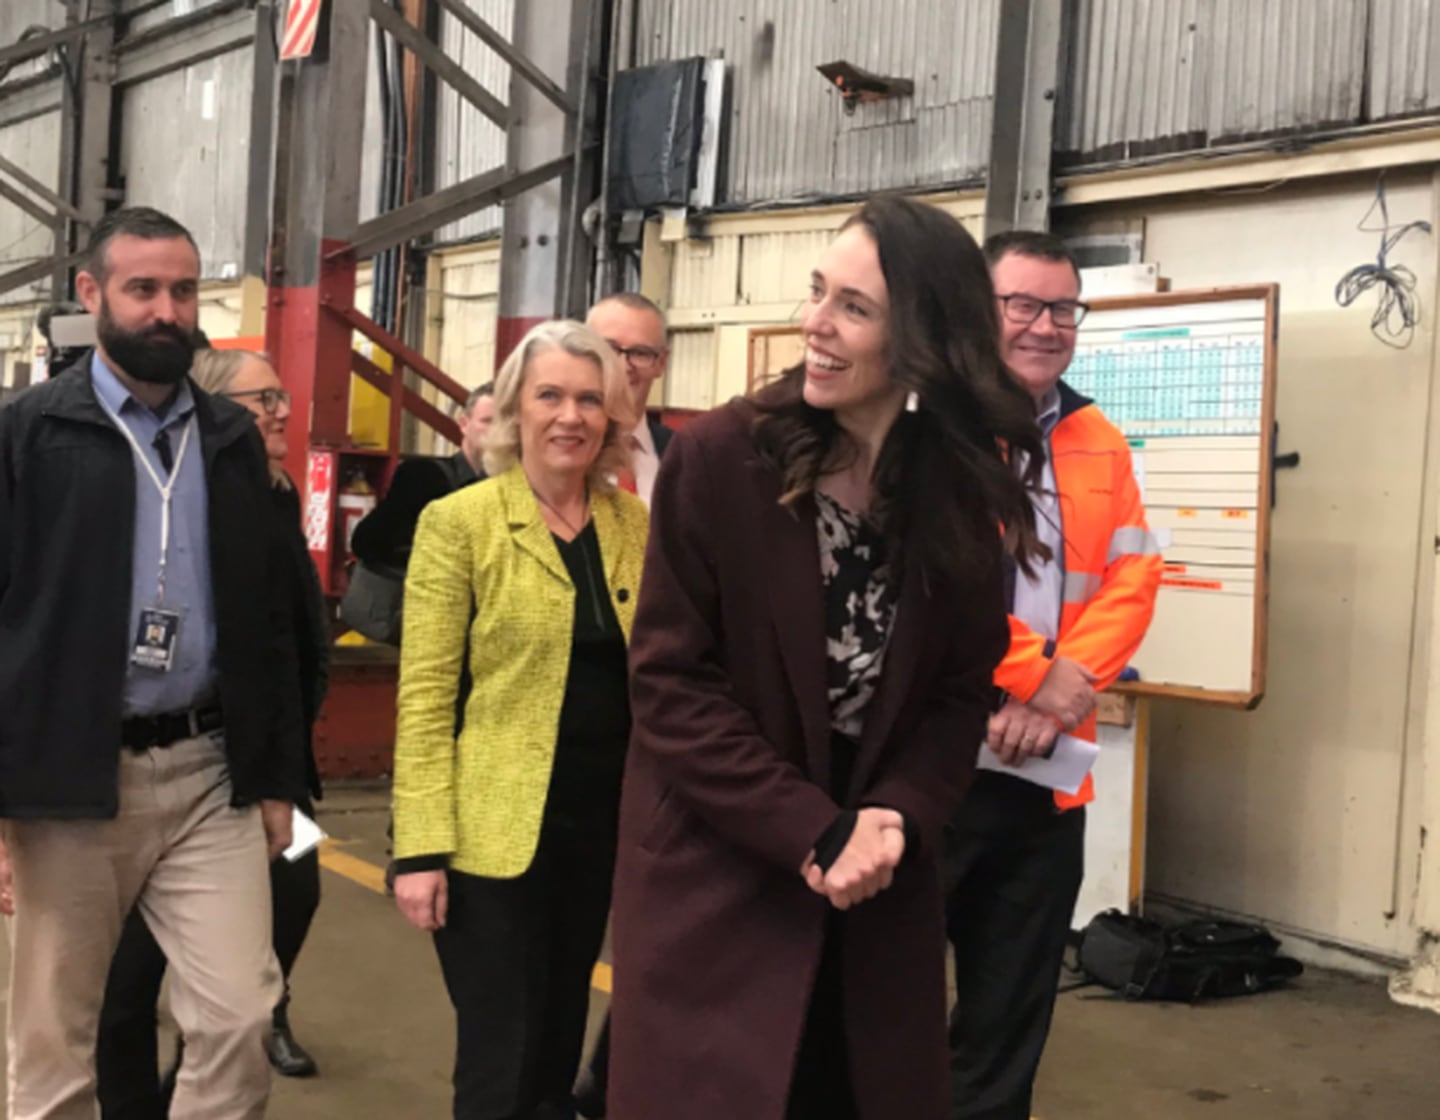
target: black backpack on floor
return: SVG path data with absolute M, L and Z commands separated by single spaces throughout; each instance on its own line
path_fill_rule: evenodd
M 1298 961 L 1278 954 L 1279 942 L 1263 927 L 1230 921 L 1195 920 L 1168 927 L 1111 909 L 1095 917 L 1080 936 L 1079 967 L 1089 979 L 1129 999 L 1181 1000 L 1193 1003 L 1201 999 L 1249 994 L 1262 991 L 1301 975 L 1304 966 Z

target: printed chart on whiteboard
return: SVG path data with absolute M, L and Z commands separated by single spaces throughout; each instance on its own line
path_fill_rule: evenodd
M 1093 399 L 1129 441 L 1150 524 L 1160 542 L 1165 562 L 1164 579 L 1151 632 L 1133 662 L 1143 681 L 1180 690 L 1203 690 L 1231 703 L 1253 703 L 1263 691 L 1265 570 L 1269 517 L 1269 461 L 1272 433 L 1274 288 L 1199 293 L 1173 293 L 1099 301 L 1081 326 L 1075 357 L 1065 379 L 1077 391 Z

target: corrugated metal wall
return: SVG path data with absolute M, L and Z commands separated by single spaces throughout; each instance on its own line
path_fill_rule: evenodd
M 142 177 L 129 181 L 131 200 L 152 202 L 165 194 L 173 199 L 176 214 L 222 202 L 206 212 L 197 233 L 209 275 L 224 276 L 223 263 L 239 259 L 239 247 L 243 242 L 245 162 L 248 145 L 248 122 L 251 70 L 248 52 L 236 52 L 143 85 L 126 94 L 126 112 L 143 111 L 139 122 L 125 121 L 125 165 L 139 161 Z M 442 81 L 439 106 L 438 187 L 448 186 L 505 162 L 505 133 Z M 360 190 L 360 219 L 375 217 L 383 162 L 383 133 L 373 24 L 368 47 Z M 508 101 L 509 69 L 491 50 L 453 21 L 442 17 L 444 48 L 500 99 Z M 436 233 L 442 242 L 472 237 L 499 229 L 499 211 L 494 207 Z M 514 0 L 470 0 L 471 7 L 505 35 L 510 33 Z M 218 109 L 224 116 L 224 151 L 219 148 L 213 120 L 204 116 L 205 103 L 194 96 L 213 77 Z M 209 5 L 205 0 L 171 0 L 172 11 L 159 14 L 178 15 Z M 172 115 L 167 125 L 162 114 L 152 128 L 145 123 L 153 108 L 168 106 Z M 164 22 L 150 12 L 148 23 Z
M 728 168 L 721 196 L 727 201 L 743 202 L 978 179 L 987 161 L 997 0 L 938 3 L 928 0 L 638 0 L 637 63 L 642 64 L 694 56 L 723 57 L 728 64 L 731 100 Z M 859 106 L 851 117 L 843 113 L 840 99 L 816 70 L 817 65 L 842 59 L 875 72 L 914 80 L 915 98 Z
M 1361 120 L 1368 0 L 1161 0 L 1079 0 L 1068 108 L 1070 126 L 1061 145 L 1069 150 L 1101 158 L 1142 155 L 1157 151 L 1195 148 L 1268 133 L 1357 122 Z
M 505 164 L 506 155 L 505 132 L 449 86 L 441 82 L 439 102 L 437 157 L 437 187 L 444 188 Z M 442 48 L 453 58 L 460 62 L 468 74 L 503 102 L 509 103 L 510 66 L 455 20 L 442 13 Z M 490 207 L 437 231 L 436 240 L 443 242 L 467 239 L 498 231 L 501 222 L 500 207 Z M 467 0 L 468 7 L 508 39 L 512 33 L 515 0 Z
M 1411 115 L 1440 108 L 1440 4 L 1435 0 L 1372 0 L 1372 36 L 1375 46 L 1372 57 L 1369 88 L 1369 99 L 1372 115 L 1377 118 Z
M 154 206 L 173 215 L 191 230 L 201 251 L 202 275 L 207 279 L 237 279 L 243 266 L 243 242 L 246 213 L 252 59 L 248 49 L 234 51 L 127 89 L 123 94 L 123 123 L 120 163 L 126 182 L 126 199 L 129 204 Z
M 1357 122 L 1361 117 L 1366 46 L 1367 0 L 1270 0 L 1258 5 L 1251 0 L 1213 0 L 1214 30 L 1209 60 L 1211 96 L 1206 124 L 1212 144 L 1242 136 Z
M 1137 6 L 1124 0 L 1079 0 L 1069 97 L 1060 110 L 1070 122 L 1067 143 L 1057 134 L 1057 146 L 1088 152 L 1104 150 L 1128 140 L 1181 136 L 1202 129 L 1207 71 L 1198 17 L 1205 0 L 1162 0 Z
M 192 228 L 201 251 L 206 279 L 232 279 L 241 267 L 247 206 L 250 104 L 254 66 L 248 46 L 127 89 L 122 96 L 123 121 L 120 164 L 126 176 L 127 202 L 165 208 Z M 361 221 L 376 215 L 383 146 L 373 25 L 368 46 L 359 208 Z M 171 0 L 178 15 L 209 5 L 192 0 Z
M 641 65 L 699 55 L 726 59 L 731 83 L 724 203 L 747 203 L 959 182 L 982 177 L 986 169 L 998 4 L 992 0 L 638 0 L 637 62 Z M 1440 110 L 1440 0 L 1079 0 L 1066 95 L 1062 100 L 1057 146 L 1072 164 L 1202 148 L 1248 138 L 1352 124 Z M 863 106 L 847 117 L 814 67 L 841 58 L 869 70 L 915 80 L 915 97 Z

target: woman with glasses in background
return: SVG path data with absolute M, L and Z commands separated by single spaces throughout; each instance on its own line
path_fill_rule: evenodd
M 228 397 L 253 412 L 270 464 L 274 513 L 284 527 L 294 560 L 293 604 L 306 732 L 313 726 L 328 683 L 330 635 L 324 599 L 302 532 L 300 501 L 294 485 L 284 470 L 291 399 L 265 356 L 241 350 L 201 350 L 196 356 L 191 377 L 199 388 L 215 396 Z M 179 1059 L 162 1084 L 157 1077 L 156 1007 L 166 966 L 166 959 L 137 911 L 128 919 L 107 984 L 97 1043 L 97 1082 L 103 1120 L 164 1120 Z M 314 1059 L 294 1040 L 288 1018 L 289 978 L 319 904 L 320 891 L 318 851 L 313 850 L 292 863 L 282 856 L 271 862 L 274 949 L 286 981 L 285 995 L 275 1010 L 267 1050 L 273 1067 L 284 1076 L 309 1076 L 318 1072 Z M 312 750 L 308 761 L 310 791 L 316 800 L 322 794 Z M 313 815 L 312 803 L 298 806 L 308 815 Z
M 201 389 L 243 405 L 254 414 L 270 466 L 275 513 L 285 528 L 295 565 L 295 631 L 300 641 L 301 688 L 306 734 L 312 730 L 328 684 L 330 620 L 317 574 L 304 537 L 300 497 L 283 464 L 288 452 L 287 428 L 291 410 L 291 394 L 283 388 L 277 372 L 264 355 L 239 350 L 210 350 L 198 354 L 191 374 Z M 285 994 L 276 1009 L 268 1049 L 273 1067 L 284 1076 L 305 1077 L 318 1072 L 313 1058 L 294 1038 L 288 1018 L 289 978 L 319 904 L 320 890 L 318 850 L 312 850 L 293 862 L 280 857 L 271 864 L 274 946 L 286 983 Z M 321 798 L 321 785 L 312 747 L 306 754 L 312 798 Z M 314 816 L 313 803 L 298 806 L 308 816 Z

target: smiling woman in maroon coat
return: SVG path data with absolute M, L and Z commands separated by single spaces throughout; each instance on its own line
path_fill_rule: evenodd
M 943 827 L 970 780 L 991 705 L 991 675 L 1008 642 L 999 523 L 1022 564 L 1037 550 L 1025 484 L 1006 464 L 1001 447 L 1024 453 L 1037 473 L 1041 446 L 1028 401 L 1006 375 L 997 351 L 993 292 L 981 252 L 957 222 L 935 208 L 892 196 L 866 203 L 817 263 L 804 315 L 805 361 L 767 389 L 694 421 L 674 438 L 655 487 L 652 528 L 631 650 L 634 729 L 625 779 L 614 909 L 615 984 L 609 1114 L 619 1120 L 944 1120 L 948 1099 L 942 911 L 936 859 Z

